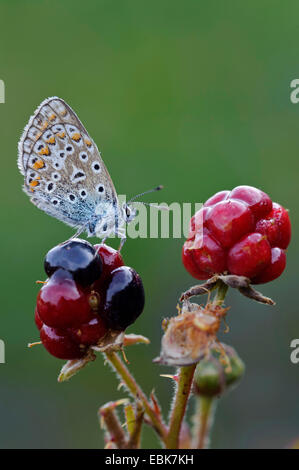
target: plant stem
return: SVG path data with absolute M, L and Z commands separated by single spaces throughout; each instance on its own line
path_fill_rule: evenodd
M 191 390 L 194 372 L 195 372 L 196 364 L 180 368 L 178 385 L 177 387 L 174 404 L 171 412 L 169 429 L 167 434 L 166 447 L 169 449 L 177 449 L 179 446 L 179 438 L 181 426 L 182 424 Z M 217 292 L 213 301 L 214 305 L 222 305 L 223 302 L 228 289 L 228 286 L 224 284 L 225 283 L 218 279 L 217 286 Z
M 211 397 L 202 396 L 197 398 L 196 405 L 196 410 L 195 415 L 193 419 L 195 426 L 195 444 L 194 448 L 203 449 L 208 448 L 209 446 L 210 433 L 213 421 L 216 405 L 215 399 Z
M 212 425 L 214 415 L 216 407 L 216 400 L 210 397 L 202 396 L 197 398 L 196 405 L 196 411 L 194 416 L 193 421 L 195 425 L 195 448 L 202 449 L 209 447 L 209 436 Z M 218 280 L 218 287 L 217 292 L 213 300 L 213 304 L 221 306 L 223 304 L 228 288 L 226 284 L 220 280 Z
M 217 292 L 214 298 L 213 303 L 220 306 L 222 305 L 226 295 L 228 288 L 228 287 L 225 283 L 220 280 L 218 280 L 218 287 Z
M 137 401 L 136 406 L 135 417 L 135 421 L 132 433 L 128 442 L 127 447 L 129 449 L 139 449 L 140 447 L 141 435 L 144 414 L 144 411 L 142 403 Z
M 183 420 L 191 388 L 194 372 L 195 372 L 196 364 L 191 365 L 180 368 L 179 379 L 175 397 L 175 399 L 171 414 L 170 421 L 169 429 L 166 442 L 166 447 L 169 449 L 178 449 L 179 445 L 179 437 L 181 425 Z
M 126 435 L 124 431 L 114 410 L 115 408 L 114 403 L 110 402 L 100 408 L 99 413 L 99 417 L 103 419 L 107 430 L 110 436 L 110 440 L 114 442 L 118 449 L 122 449 L 126 448 Z
M 120 358 L 116 352 L 105 352 L 104 354 L 109 362 L 122 379 L 125 384 L 134 397 L 138 398 L 142 402 L 145 412 L 148 416 L 153 427 L 156 431 L 162 440 L 165 442 L 167 433 L 166 427 L 159 416 L 157 416 L 154 410 L 151 406 L 146 396 L 126 366 Z

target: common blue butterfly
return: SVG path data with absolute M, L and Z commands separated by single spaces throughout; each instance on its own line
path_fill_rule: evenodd
M 120 237 L 123 245 L 125 238 L 124 224 L 132 221 L 136 214 L 135 209 L 129 204 L 120 205 L 115 188 L 95 143 L 91 138 L 75 113 L 66 102 L 57 97 L 52 97 L 43 101 L 30 119 L 19 142 L 18 149 L 18 166 L 24 177 L 24 190 L 35 205 L 50 215 L 77 229 L 77 236 L 85 230 L 89 236 L 96 236 L 100 238 L 106 238 L 112 233 Z

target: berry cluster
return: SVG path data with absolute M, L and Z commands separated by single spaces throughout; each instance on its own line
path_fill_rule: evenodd
M 46 256 L 44 264 L 45 271 L 49 278 L 41 289 L 37 297 L 37 304 L 35 312 L 35 322 L 40 332 L 41 341 L 50 354 L 61 359 L 75 359 L 83 357 L 86 353 L 89 346 L 94 345 L 105 336 L 108 330 L 124 331 L 129 325 L 133 323 L 142 312 L 144 305 L 144 294 L 143 285 L 140 277 L 132 268 L 125 266 L 122 258 L 119 252 L 104 244 L 94 246 L 83 240 L 73 239 L 51 249 Z
M 216 274 L 225 273 L 249 277 L 254 284 L 270 282 L 280 276 L 284 270 L 286 263 L 285 251 L 289 244 L 291 236 L 291 226 L 288 211 L 280 205 L 271 201 L 270 197 L 259 189 L 249 186 L 239 186 L 230 191 L 222 191 L 217 193 L 205 202 L 204 206 L 191 218 L 189 236 L 183 247 L 182 257 L 185 268 L 195 278 L 205 280 Z

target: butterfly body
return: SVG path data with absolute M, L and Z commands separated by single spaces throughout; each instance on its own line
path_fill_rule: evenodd
M 102 239 L 113 233 L 124 238 L 124 224 L 132 219 L 132 213 L 126 204 L 120 205 L 115 188 L 95 143 L 91 138 L 75 113 L 61 98 L 53 97 L 42 102 L 30 119 L 28 124 L 25 128 L 18 147 L 18 166 L 24 177 L 24 190 L 34 204 L 48 214 L 62 221 L 81 232 L 86 231 L 89 236 L 97 236 Z

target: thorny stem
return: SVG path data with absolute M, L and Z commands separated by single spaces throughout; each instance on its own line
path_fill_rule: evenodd
M 124 431 L 122 427 L 114 410 L 114 403 L 108 403 L 99 409 L 99 414 L 100 418 L 102 418 L 113 442 L 116 444 L 118 449 L 122 449 L 126 448 L 126 436 Z
M 174 404 L 171 412 L 170 423 L 166 443 L 167 448 L 172 449 L 177 449 L 179 446 L 179 440 L 180 430 L 186 410 L 187 404 L 191 390 L 192 383 L 195 370 L 196 364 L 191 365 L 180 368 L 178 385 L 177 387 Z M 214 305 L 222 305 L 228 288 L 221 280 L 218 280 L 217 285 L 218 285 L 218 289 L 213 301 Z
M 120 358 L 117 353 L 113 352 L 105 352 L 104 354 L 109 362 L 122 379 L 125 384 L 134 397 L 138 398 L 142 402 L 145 412 L 150 420 L 151 424 L 158 434 L 165 443 L 167 431 L 165 426 L 160 417 L 156 415 L 155 411 L 151 406 L 146 396 L 126 366 Z
M 196 398 L 196 411 L 193 420 L 195 426 L 194 447 L 200 449 L 204 449 L 209 447 L 209 441 L 210 431 L 213 423 L 213 419 L 216 406 L 216 402 L 214 398 L 210 397 L 201 396 Z
M 215 399 L 209 397 L 201 396 L 202 397 L 197 397 L 196 410 L 194 418 L 196 434 L 195 437 L 195 448 L 202 449 L 209 447 L 209 437 L 213 422 L 214 415 L 216 407 L 216 403 Z M 222 281 L 218 279 L 218 289 L 216 294 L 213 300 L 213 303 L 220 306 L 223 304 L 228 288 L 228 286 Z
M 179 379 L 175 397 L 175 399 L 171 414 L 169 428 L 166 443 L 166 447 L 169 449 L 179 449 L 179 437 L 181 426 L 184 416 L 191 388 L 194 372 L 195 372 L 196 364 L 191 365 L 180 368 Z

